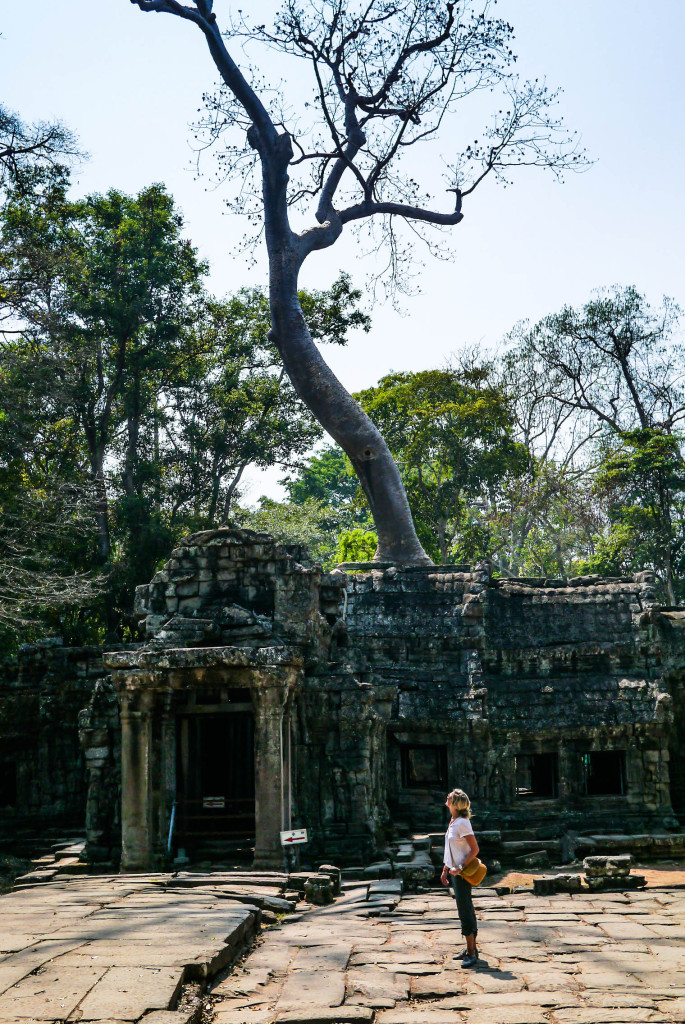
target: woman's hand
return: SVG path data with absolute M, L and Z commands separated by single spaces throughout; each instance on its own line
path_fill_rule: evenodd
M 444 886 L 448 886 L 449 882 L 448 877 L 448 870 L 447 866 L 444 866 L 441 876 L 441 882 Z
M 458 868 L 453 868 L 449 870 L 450 875 L 456 876 L 460 874 L 462 869 Z

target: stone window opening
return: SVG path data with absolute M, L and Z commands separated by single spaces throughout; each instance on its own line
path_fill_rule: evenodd
M 401 775 L 403 788 L 447 788 L 447 745 L 401 745 Z
M 546 753 L 516 754 L 515 761 L 516 795 L 518 799 L 544 798 L 551 799 L 558 797 L 558 755 L 554 752 Z
M 0 808 L 12 808 L 16 807 L 17 801 L 17 767 L 16 762 L 12 761 L 4 762 L 0 765 Z
M 609 795 L 624 795 L 626 791 L 625 750 L 610 750 L 608 751 L 591 751 L 581 755 L 583 772 L 585 796 Z

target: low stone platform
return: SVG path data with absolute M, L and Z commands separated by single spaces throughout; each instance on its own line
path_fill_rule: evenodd
M 249 876 L 198 878 L 196 885 L 175 883 L 191 881 L 166 875 L 130 875 L 62 879 L 21 889 L 0 897 L 0 1023 L 23 1024 L 72 1021 L 133 1022 L 145 1017 L 146 1024 L 186 1024 L 195 1014 L 171 1011 L 186 981 L 203 981 L 225 967 L 258 931 L 263 908 L 283 913 L 294 905 L 282 898 L 287 875 L 255 876 L 252 885 Z

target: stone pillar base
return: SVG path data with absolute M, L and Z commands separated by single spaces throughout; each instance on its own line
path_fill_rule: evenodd
M 252 870 L 282 871 L 287 870 L 286 860 L 284 854 L 279 855 L 275 853 L 265 852 L 260 853 L 256 853 L 252 865 Z

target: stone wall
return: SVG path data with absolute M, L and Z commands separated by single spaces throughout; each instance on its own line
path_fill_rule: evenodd
M 114 870 L 119 867 L 121 852 L 121 725 L 118 699 L 111 679 L 108 674 L 96 682 L 87 705 L 80 712 L 78 718 L 79 738 L 83 752 L 87 781 L 87 797 L 85 807 L 86 839 L 87 856 L 90 863 L 102 869 Z M 102 664 L 102 652 L 99 652 L 103 675 L 107 671 Z
M 106 674 L 102 664 L 101 652 L 97 647 L 65 648 L 58 643 L 48 641 L 22 647 L 16 656 L 5 659 L 0 667 L 0 835 L 17 836 L 21 829 L 37 829 L 47 824 L 65 823 L 81 826 L 85 818 L 86 776 L 78 732 L 78 713 L 90 699 L 95 686 Z
M 663 643 L 658 632 L 651 576 L 606 580 L 594 577 L 565 581 L 491 579 L 485 565 L 471 572 L 462 567 L 375 570 L 350 574 L 347 585 L 346 630 L 333 655 L 368 687 L 363 729 L 379 738 L 369 760 L 384 760 L 388 815 L 414 829 L 440 828 L 445 790 L 459 784 L 473 797 L 479 827 L 518 829 L 541 825 L 555 830 L 676 825 L 669 798 L 669 746 L 673 724 L 672 701 L 661 665 Z M 541 755 L 554 759 L 557 791 L 551 797 L 517 796 L 516 767 L 523 760 Z M 623 794 L 587 795 L 586 763 L 598 753 L 614 751 L 621 763 Z M 407 761 L 412 757 L 441 759 L 432 784 L 408 777 Z M 332 678 L 322 683 L 327 690 L 335 685 Z M 383 808 L 374 817 L 383 820 Z
M 398 830 L 438 831 L 444 822 L 444 793 L 459 784 L 473 797 L 477 828 L 544 835 L 677 828 L 671 800 L 685 814 L 685 611 L 663 611 L 656 605 L 652 577 L 558 580 L 492 578 L 487 565 L 323 572 L 302 551 L 260 534 L 227 528 L 196 535 L 174 550 L 165 568 L 137 592 L 135 608 L 143 629 L 143 643 L 105 654 L 106 680 L 96 650 L 26 654 L 23 668 L 5 672 L 5 728 L 17 751 L 27 748 L 20 772 L 25 802 L 32 811 L 83 807 L 83 764 L 88 766 L 88 855 L 92 862 L 114 864 L 123 845 L 123 867 L 132 871 L 165 861 L 173 816 L 184 812 L 184 843 L 235 817 L 252 824 L 260 867 L 282 864 L 279 829 L 305 826 L 311 835 L 306 858 L 367 863 Z M 231 772 L 244 776 L 243 766 L 223 743 L 251 742 L 254 734 L 254 777 L 242 794 L 231 793 Z M 190 804 L 200 806 L 201 832 L 189 831 Z M 80 738 L 85 758 L 79 753 L 76 720 L 80 708 Z M 217 799 L 226 813 L 212 816 Z M 209 758 L 203 742 L 217 747 Z

